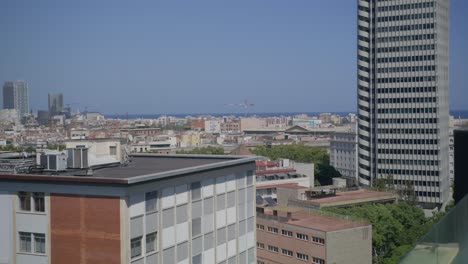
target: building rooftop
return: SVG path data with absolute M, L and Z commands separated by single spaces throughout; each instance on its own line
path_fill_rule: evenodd
M 284 210 L 291 211 L 291 215 L 289 218 L 284 216 L 274 216 L 272 211 L 266 209 L 264 214 L 259 213 L 256 217 L 272 220 L 276 220 L 288 224 L 311 229 L 327 232 L 362 227 L 366 226 L 370 226 L 370 224 L 364 221 L 359 221 L 348 219 L 344 216 L 329 216 L 321 213 L 317 211 L 309 213 L 302 211 L 305 209 L 299 209 L 295 210 L 292 208 L 284 208 Z M 278 209 L 282 211 L 282 209 L 278 207 L 273 207 L 272 209 L 278 210 Z
M 11 180 L 46 181 L 85 182 L 100 183 L 123 184 L 132 184 L 177 176 L 185 174 L 193 173 L 250 163 L 252 164 L 252 170 L 256 169 L 254 163 L 256 158 L 252 156 L 209 155 L 167 155 L 145 154 L 135 154 L 130 156 L 130 162 L 125 166 L 116 163 L 105 166 L 100 166 L 92 168 L 92 173 L 86 169 L 80 170 L 69 170 L 57 173 L 53 175 L 49 174 L 14 174 L 7 172 L 0 172 L 0 181 Z
M 306 202 L 317 204 L 321 207 L 334 206 L 344 206 L 348 205 L 353 204 L 353 205 L 362 203 L 377 202 L 396 200 L 397 199 L 397 195 L 393 193 L 374 191 L 363 189 L 358 189 L 360 190 L 341 192 L 336 192 L 336 195 L 332 196 L 328 196 L 319 198 L 315 198 L 310 200 L 306 200 Z

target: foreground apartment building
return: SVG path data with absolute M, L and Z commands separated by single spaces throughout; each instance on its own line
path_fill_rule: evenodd
M 371 185 L 375 178 L 393 177 L 393 183 L 397 188 L 412 183 L 419 201 L 425 207 L 432 208 L 448 201 L 449 197 L 449 115 L 448 111 L 449 39 L 449 0 L 412 0 L 398 1 L 376 0 L 358 0 L 358 118 L 358 176 L 361 184 Z
M 83 169 L 69 169 L 52 173 L 41 171 L 19 174 L 0 171 L 0 264 L 25 264 L 122 263 L 142 264 L 165 263 L 256 263 L 254 181 L 255 159 L 249 157 L 227 156 L 194 156 L 185 155 L 163 156 L 142 154 L 130 156 L 127 163 Z

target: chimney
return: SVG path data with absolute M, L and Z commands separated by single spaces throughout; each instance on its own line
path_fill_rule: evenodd
M 287 212 L 287 218 L 289 221 L 292 217 L 292 212 Z

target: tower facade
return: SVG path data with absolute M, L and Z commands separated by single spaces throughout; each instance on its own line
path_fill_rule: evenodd
M 448 83 L 448 54 L 449 0 L 358 0 L 358 118 L 358 179 L 362 185 L 372 185 L 377 178 L 389 178 L 396 189 L 412 186 L 421 204 L 431 207 L 446 202 L 449 197 L 449 157 L 448 153 L 449 141 Z
M 63 110 L 63 94 L 59 93 L 61 94 L 48 94 L 48 104 L 49 112 L 51 116 L 61 113 Z
M 16 81 L 12 82 L 5 82 L 3 88 L 3 109 L 16 109 L 18 114 L 19 118 L 21 118 L 29 114 L 29 95 L 28 86 L 26 82 L 22 81 Z

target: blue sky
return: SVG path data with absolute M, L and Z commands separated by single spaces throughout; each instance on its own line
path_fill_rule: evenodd
M 19 79 L 28 81 L 30 89 L 31 106 L 34 110 L 47 108 L 47 93 L 63 92 L 65 103 L 79 103 L 79 107 L 111 114 L 128 112 L 133 114 L 231 112 L 241 111 L 224 104 L 241 102 L 245 99 L 255 103 L 254 112 L 356 111 L 356 0 L 292 0 L 178 1 L 135 0 L 131 1 L 104 0 L 94 1 L 2 0 L 0 4 L 0 82 Z M 468 54 L 468 0 L 452 0 L 451 5 L 450 104 L 452 109 L 468 109 L 468 76 L 467 72 Z

